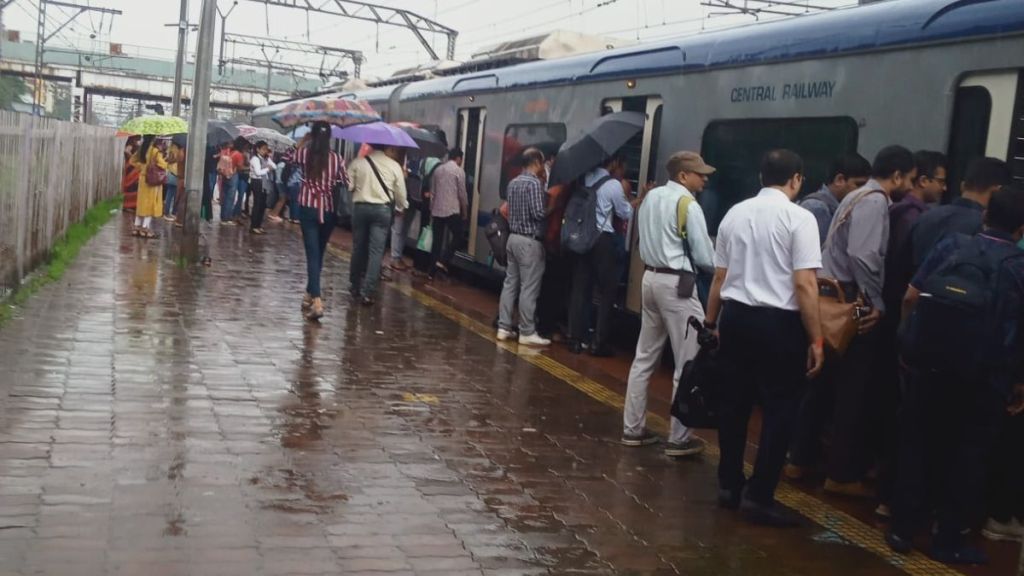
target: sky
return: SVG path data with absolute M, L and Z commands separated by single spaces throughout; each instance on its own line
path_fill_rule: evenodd
M 456 60 L 467 60 L 475 53 L 494 44 L 560 29 L 638 41 L 652 41 L 718 28 L 757 22 L 749 15 L 719 15 L 720 9 L 701 6 L 701 0 L 371 0 L 375 3 L 411 11 L 459 31 L 456 47 Z M 257 0 L 219 0 L 218 7 L 222 14 L 231 11 L 225 23 L 228 33 L 262 36 L 363 51 L 363 77 L 388 77 L 396 70 L 428 62 L 430 58 L 409 29 L 311 13 L 291 8 L 267 6 Z M 69 46 L 106 52 L 111 42 L 124 44 L 127 54 L 173 59 L 176 47 L 176 28 L 164 24 L 177 22 L 180 7 L 179 0 L 72 0 L 81 4 L 123 10 L 122 16 L 82 15 L 51 41 L 53 46 Z M 17 0 L 3 12 L 4 27 L 21 31 L 24 40 L 35 36 L 39 0 Z M 266 55 L 275 61 L 319 68 L 322 63 L 319 55 L 283 53 Z M 264 60 L 259 49 L 228 45 L 227 57 Z M 850 5 L 856 0 L 792 0 L 799 3 L 833 7 Z M 47 9 L 50 32 L 64 20 L 65 11 L 52 6 Z M 439 55 L 445 56 L 446 36 L 427 37 Z M 201 0 L 190 0 L 190 20 L 197 24 Z M 336 59 L 325 63 L 329 69 L 338 66 L 351 70 L 351 62 Z M 195 33 L 190 35 L 190 50 L 194 51 Z M 313 0 L 315 4 L 331 0 Z

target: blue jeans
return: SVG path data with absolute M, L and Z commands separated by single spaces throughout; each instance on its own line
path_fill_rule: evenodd
M 175 200 L 177 188 L 177 178 L 175 175 L 168 173 L 164 191 L 164 205 L 163 214 L 169 216 L 175 214 Z
M 326 248 L 332 232 L 336 224 L 336 217 L 333 213 L 325 212 L 324 217 L 324 222 L 320 224 L 317 210 L 309 207 L 300 207 L 299 218 L 305 251 L 307 270 L 307 281 L 306 292 L 315 298 L 321 296 L 321 275 Z
M 236 190 L 237 188 L 236 200 L 233 212 L 234 217 L 238 217 L 243 213 L 249 193 L 250 184 L 248 178 L 240 174 L 236 174 Z
M 221 206 L 221 221 L 231 221 L 236 215 L 234 210 L 235 206 L 236 193 L 238 182 L 238 174 L 223 180 L 223 200 Z
M 350 292 L 354 295 L 360 295 L 365 298 L 373 298 L 376 294 L 380 278 L 381 267 L 391 223 L 391 206 L 386 204 L 354 203 L 352 216 L 353 236 L 353 253 L 350 269 Z
M 289 219 L 298 219 L 301 211 L 298 201 L 301 184 L 295 184 L 287 186 L 288 208 Z

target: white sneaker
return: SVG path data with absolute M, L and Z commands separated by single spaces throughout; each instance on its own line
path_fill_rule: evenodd
M 502 329 L 498 329 L 496 337 L 498 341 L 506 341 L 512 339 L 514 336 L 513 332 Z
M 989 518 L 985 526 L 982 531 L 983 536 L 990 540 L 999 541 L 1013 541 L 1020 542 L 1024 536 L 1024 525 L 1015 518 L 1005 523 Z
M 535 333 L 530 335 L 520 335 L 518 344 L 530 346 L 547 346 L 551 344 L 550 340 L 542 337 Z

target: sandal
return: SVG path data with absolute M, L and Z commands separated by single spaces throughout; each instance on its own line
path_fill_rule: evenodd
M 301 306 L 301 310 L 305 311 L 309 310 L 312 306 L 313 302 L 313 298 L 307 293 L 303 295 Z
M 135 237 L 139 237 L 142 235 L 142 231 L 138 228 L 133 228 L 131 231 L 131 236 Z
M 305 314 L 306 319 L 312 322 L 319 322 L 320 318 L 322 318 L 324 314 L 323 306 L 320 299 L 314 299 L 309 310 Z

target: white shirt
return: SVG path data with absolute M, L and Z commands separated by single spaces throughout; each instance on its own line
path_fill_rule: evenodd
M 726 215 L 719 228 L 715 258 L 715 267 L 728 269 L 721 291 L 721 299 L 736 301 L 750 306 L 774 308 L 795 311 L 799 310 L 793 280 L 794 270 L 821 269 L 822 262 L 817 221 L 810 212 L 793 203 L 782 191 L 774 188 L 763 188 L 757 196 L 735 205 Z
M 650 190 L 645 197 L 638 211 L 637 223 L 640 255 L 645 264 L 652 267 L 696 272 L 694 265 L 701 271 L 710 272 L 713 268 L 713 245 L 708 233 L 704 213 L 690 191 L 676 181 L 669 181 L 663 186 Z M 690 249 L 690 258 L 687 258 L 678 224 L 678 202 L 685 196 L 694 200 L 687 206 L 686 221 L 686 234 Z
M 351 182 L 351 187 L 353 202 L 358 203 L 385 204 L 389 203 L 393 200 L 398 211 L 405 211 L 408 207 L 404 171 L 398 163 L 379 150 L 374 150 L 368 157 L 360 158 L 352 162 L 348 169 Z M 384 183 L 389 188 L 385 191 L 366 158 L 371 158 L 378 170 Z

